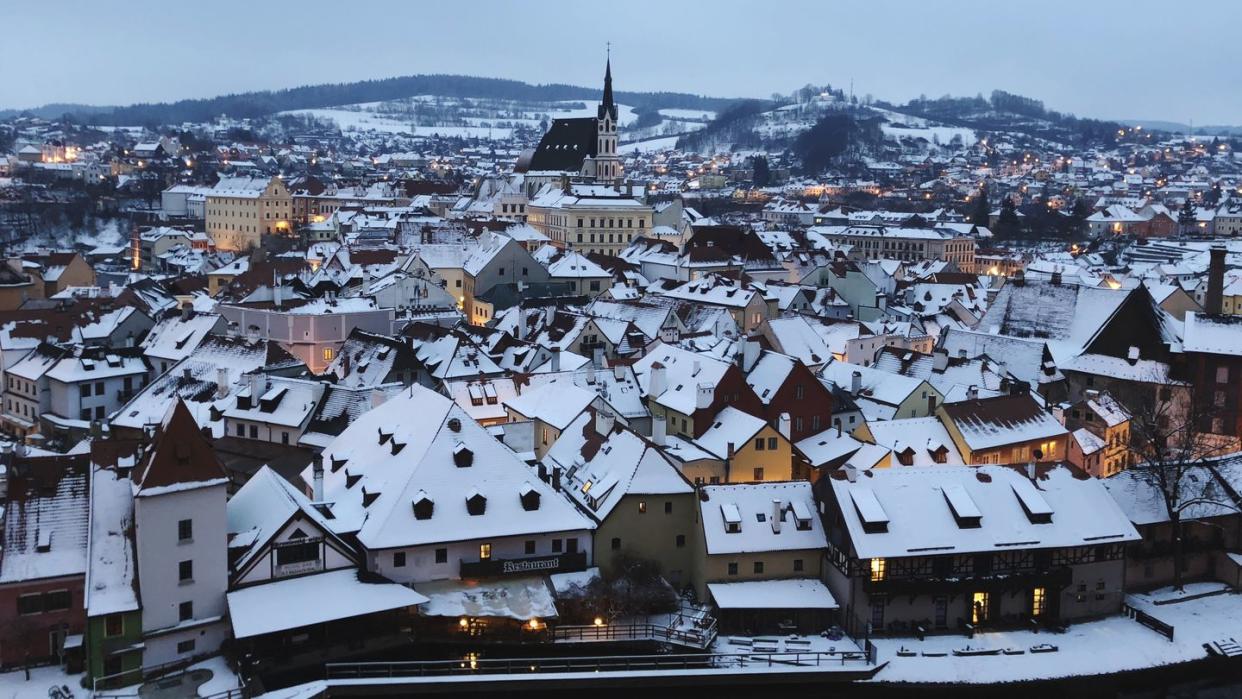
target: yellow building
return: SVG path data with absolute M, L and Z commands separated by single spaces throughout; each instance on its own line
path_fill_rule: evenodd
M 1034 461 L 1051 462 L 1066 460 L 1069 450 L 1069 432 L 1056 418 L 1046 411 L 1028 395 L 1004 395 L 988 398 L 971 400 L 941 405 L 936 414 L 952 439 L 965 464 L 1022 464 Z
M 750 415 L 730 406 L 721 410 L 711 425 L 695 442 L 698 446 L 720 458 L 723 469 L 719 483 L 740 483 L 770 481 L 785 481 L 805 477 L 805 473 L 795 473 L 792 446 L 787 437 L 760 418 Z M 783 414 L 781 421 L 787 431 L 789 417 Z
M 536 194 L 527 207 L 527 223 L 550 239 L 556 247 L 570 248 L 586 253 L 617 255 L 629 245 L 635 237 L 646 235 L 652 227 L 653 208 L 636 198 L 631 185 L 611 185 L 566 183 L 559 187 L 550 184 Z
M 818 578 L 826 540 L 808 481 L 705 486 L 700 489 L 699 508 L 701 526 L 696 548 L 697 556 L 693 564 L 693 584 L 701 599 L 707 599 L 708 584 L 714 583 L 799 578 Z
M 262 234 L 287 233 L 292 232 L 292 196 L 280 177 L 228 177 L 221 179 L 207 195 L 205 205 L 206 230 L 219 250 L 238 251 L 261 247 Z

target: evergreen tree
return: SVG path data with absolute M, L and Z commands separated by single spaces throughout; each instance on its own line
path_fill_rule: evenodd
M 1216 182 L 1208 192 L 1204 196 L 1205 203 L 1209 204 L 1210 206 L 1215 207 L 1219 205 L 1223 194 L 1221 186 L 1219 182 Z
M 1002 201 L 995 232 L 998 237 L 1005 238 L 1016 238 L 1020 234 L 1021 224 L 1017 214 L 1016 207 L 1011 197 L 1005 196 Z
M 771 177 L 769 165 L 766 157 L 762 156 L 756 156 L 752 158 L 752 182 L 754 187 L 767 187 L 770 183 Z
M 1185 201 L 1178 214 L 1179 232 L 1182 236 L 1194 231 L 1196 223 L 1196 210 L 1189 197 Z
M 986 227 L 989 225 L 990 206 L 988 188 L 985 182 L 979 189 L 973 207 L 969 216 L 969 221 L 974 225 Z

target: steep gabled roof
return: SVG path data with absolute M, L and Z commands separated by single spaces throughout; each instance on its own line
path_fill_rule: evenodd
M 183 401 L 178 400 L 165 418 L 156 434 L 154 443 L 144 458 L 138 470 L 138 476 L 135 480 L 137 497 L 146 496 L 221 484 L 227 481 L 227 475 L 210 444 L 200 431 L 196 422 Z
M 584 158 L 597 155 L 597 119 L 592 117 L 556 119 L 537 146 L 529 167 L 530 171 L 580 172 Z

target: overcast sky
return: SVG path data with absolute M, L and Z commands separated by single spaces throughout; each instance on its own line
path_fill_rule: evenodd
M 97 1 L 0 0 L 4 47 L 0 65 L 0 108 L 36 106 L 51 102 L 122 104 L 419 73 L 452 73 L 588 85 L 600 83 L 606 40 L 613 44 L 615 86 L 621 90 L 673 90 L 721 96 L 766 96 L 808 84 L 830 84 L 895 102 L 924 95 L 972 95 L 998 88 L 1042 99 L 1048 107 L 1092 117 L 1192 120 L 1197 124 L 1242 124 L 1242 46 L 1235 36 L 1242 16 L 1241 0 L 1097 2 L 1093 0 L 866 0 L 862 2 L 771 0 L 622 0 L 463 0 L 444 2 L 307 0 Z

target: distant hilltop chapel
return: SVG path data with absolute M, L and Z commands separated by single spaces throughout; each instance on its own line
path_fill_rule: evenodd
M 622 163 L 617 153 L 618 135 L 618 109 L 613 95 L 610 57 L 606 63 L 603 96 L 595 117 L 584 117 L 555 119 L 533 152 L 524 154 L 517 164 L 516 171 L 534 174 L 568 174 L 592 179 L 598 182 L 616 182 L 623 176 Z

